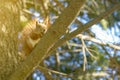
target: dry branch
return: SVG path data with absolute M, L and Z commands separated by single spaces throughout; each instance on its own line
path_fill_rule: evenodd
M 93 25 L 99 22 L 104 18 L 108 16 L 114 12 L 116 10 L 120 8 L 120 3 L 116 5 L 107 11 L 103 13 L 96 18 L 89 22 L 84 25 L 81 26 L 83 27 L 80 27 L 76 30 L 67 35 L 63 38 L 57 41 L 54 46 L 50 49 L 48 53 L 52 53 L 54 50 L 60 46 L 65 42 L 73 38 L 77 35 L 81 33 L 89 28 Z
M 45 55 L 55 42 L 59 40 L 60 38 L 65 32 L 68 26 L 74 21 L 76 17 L 79 13 L 80 12 L 80 8 L 81 8 L 85 1 L 86 0 L 71 0 L 71 1 L 68 7 L 64 10 L 60 16 L 55 22 L 52 26 L 47 32 L 43 38 L 39 41 L 38 46 L 37 44 L 35 48 L 31 53 L 31 55 L 27 57 L 27 58 L 16 70 L 11 76 L 10 78 L 9 76 L 9 80 L 24 80 L 28 74 L 32 72 L 33 71 L 35 66 L 39 65 L 39 64 Z

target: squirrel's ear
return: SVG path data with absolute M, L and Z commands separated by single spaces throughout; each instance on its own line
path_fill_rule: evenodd
M 49 29 L 50 25 L 50 20 L 49 16 L 47 16 L 44 21 L 43 24 L 45 24 Z
M 36 27 L 39 27 L 40 25 L 39 21 L 36 21 Z

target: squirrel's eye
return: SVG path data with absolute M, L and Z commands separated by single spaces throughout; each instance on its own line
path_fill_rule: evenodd
M 36 24 L 40 24 L 41 22 L 40 21 L 36 21 Z
M 37 22 L 40 23 L 41 23 L 39 19 Z
M 43 29 L 43 33 L 44 32 L 47 30 Z

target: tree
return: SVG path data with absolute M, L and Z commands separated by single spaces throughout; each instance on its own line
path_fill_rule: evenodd
M 19 6 L 21 5 L 17 5 L 21 2 L 18 0 L 0 0 L 0 6 L 1 4 L 0 13 L 0 80 L 6 80 L 6 76 L 7 76 L 13 72 L 11 71 L 14 71 L 16 67 L 17 66 L 18 66 L 20 58 L 17 53 L 17 44 L 18 38 L 17 40 L 17 35 L 21 27 L 20 26 L 20 22 L 19 24 L 20 20 L 19 17 L 20 13 Z
M 116 55 L 119 53 L 120 47 L 112 43 L 112 44 L 97 39 L 97 33 L 94 33 L 90 27 L 95 24 L 100 27 L 104 29 L 104 31 L 109 30 L 107 29 L 112 30 L 112 29 L 120 25 L 118 24 L 119 18 L 119 11 L 114 11 L 118 9 L 119 9 L 120 4 L 118 2 L 120 1 L 106 0 L 101 1 L 97 0 L 96 1 L 92 0 L 90 1 L 80 0 L 70 0 L 72 1 L 66 0 L 61 1 L 57 0 L 43 0 L 39 1 L 35 0 L 33 1 L 29 0 L 17 1 L 18 0 L 10 1 L 8 0 L 5 2 L 1 0 L 1 7 L 2 11 L 0 14 L 2 17 L 0 18 L 1 24 L 1 35 L 0 39 L 2 43 L 0 44 L 1 48 L 0 52 L 2 53 L 1 56 L 0 64 L 2 64 L 1 69 L 2 73 L 0 73 L 0 79 L 5 80 L 7 79 L 12 80 L 22 80 L 26 78 L 29 80 L 32 80 L 31 75 L 32 77 L 32 73 L 35 74 L 38 72 L 33 73 L 34 71 L 39 70 L 44 74 L 47 80 L 60 79 L 65 79 L 67 80 L 69 78 L 74 80 L 92 79 L 109 78 L 113 79 L 115 78 L 119 78 L 119 71 L 120 67 L 119 62 L 119 55 Z M 17 53 L 18 34 L 22 29 L 21 24 L 23 25 L 18 17 L 22 17 L 23 21 L 24 20 L 30 19 L 32 15 L 33 16 L 36 11 L 40 13 L 40 17 L 45 19 L 46 15 L 50 17 L 52 23 L 50 28 L 40 41 L 38 43 L 31 53 L 27 58 L 27 59 L 22 62 L 20 57 Z M 111 71 L 115 71 L 116 73 L 117 74 L 112 74 Z M 114 56 L 111 55 L 111 52 L 114 52 Z M 6 19 L 5 18 L 6 16 L 10 17 Z M 83 21 L 87 23 L 85 25 Z M 117 22 L 117 26 L 113 26 L 116 24 Z M 78 28 L 75 31 L 74 28 Z M 6 78 L 4 77 L 9 76 Z M 99 72 L 99 74 L 96 73 Z M 10 7 L 7 6 L 9 5 Z M 17 16 L 12 16 L 15 15 Z M 8 60 L 7 62 L 5 61 Z

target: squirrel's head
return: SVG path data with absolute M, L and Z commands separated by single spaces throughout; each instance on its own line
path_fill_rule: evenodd
M 36 32 L 40 32 L 45 33 L 47 30 L 47 25 L 44 24 L 38 21 L 36 21 Z
M 44 32 L 45 34 L 48 29 L 50 25 L 48 16 L 43 22 L 41 22 L 37 19 L 39 18 L 36 18 L 36 27 L 35 32 L 39 34 L 40 33 L 44 34 Z

